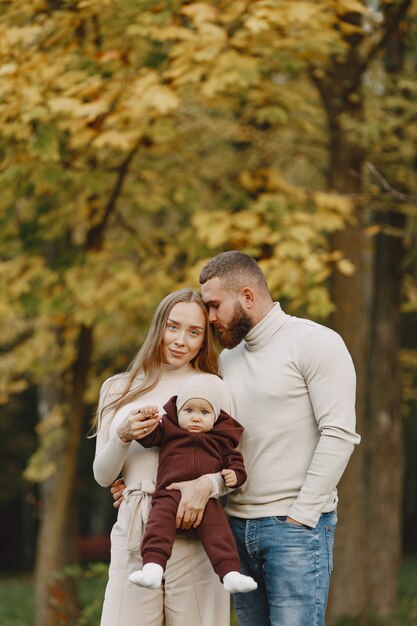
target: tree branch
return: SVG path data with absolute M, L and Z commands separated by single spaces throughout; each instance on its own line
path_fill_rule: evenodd
M 370 49 L 364 61 L 358 66 L 357 77 L 355 88 L 356 89 L 370 63 L 380 51 L 384 49 L 390 39 L 397 29 L 401 21 L 406 14 L 412 3 L 412 0 L 403 0 L 395 11 L 392 7 L 389 8 L 389 13 L 390 19 L 385 19 L 385 27 L 382 35 L 378 42 Z M 385 12 L 387 18 L 388 12 Z
M 373 163 L 367 161 L 366 166 L 370 174 L 381 188 L 384 194 L 388 194 L 397 199 L 404 202 L 415 204 L 417 204 L 417 197 L 401 192 L 394 188 L 391 184 L 376 167 Z
M 363 76 L 371 62 L 379 52 L 385 48 L 390 39 L 394 34 L 412 4 L 412 0 L 402 0 L 397 7 L 390 6 L 385 13 L 386 18 L 384 23 L 384 27 L 381 29 L 382 33 L 379 39 L 369 50 L 365 58 L 360 62 L 357 54 L 357 59 L 355 63 L 356 67 L 353 77 L 345 94 L 346 98 L 351 93 L 356 92 L 363 78 Z M 310 76 L 319 91 L 324 103 L 329 99 L 327 94 L 329 74 L 323 79 L 314 74 L 317 68 L 310 67 Z M 350 66 L 352 63 L 352 59 L 346 61 Z M 353 47 L 358 52 L 358 44 Z
M 111 214 L 115 207 L 116 203 L 129 169 L 129 166 L 133 158 L 136 154 L 142 142 L 142 137 L 136 143 L 132 149 L 128 154 L 125 159 L 120 166 L 116 182 L 105 210 L 103 218 L 101 222 L 101 227 L 104 228 Z

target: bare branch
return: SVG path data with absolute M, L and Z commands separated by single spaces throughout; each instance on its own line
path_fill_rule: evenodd
M 103 230 L 111 214 L 115 208 L 117 200 L 120 194 L 126 177 L 128 173 L 130 164 L 142 143 L 142 136 L 136 143 L 130 152 L 129 152 L 119 168 L 118 173 L 114 187 L 104 212 L 104 214 L 99 227 Z
M 373 176 L 375 180 L 384 192 L 399 200 L 409 203 L 417 204 L 417 197 L 401 192 L 394 188 L 373 163 L 367 161 L 366 166 L 371 176 Z
M 117 201 L 120 195 L 129 170 L 130 163 L 142 144 L 146 144 L 146 140 L 140 137 L 119 167 L 115 183 L 104 211 L 101 221 L 90 228 L 87 235 L 87 244 L 86 246 L 88 250 L 98 250 L 102 248 L 103 242 L 103 234 L 107 223 L 111 215 L 116 210 Z

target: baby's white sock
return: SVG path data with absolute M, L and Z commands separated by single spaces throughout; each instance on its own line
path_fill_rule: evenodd
M 256 589 L 257 585 L 256 581 L 252 578 L 248 576 L 243 575 L 236 571 L 231 571 L 225 575 L 223 579 L 223 583 L 225 590 L 231 593 L 243 593 L 252 591 Z
M 128 576 L 129 581 L 139 586 L 140 586 L 152 589 L 156 589 L 160 587 L 162 580 L 164 570 L 159 564 L 153 563 L 148 563 L 144 565 L 142 570 L 135 571 Z

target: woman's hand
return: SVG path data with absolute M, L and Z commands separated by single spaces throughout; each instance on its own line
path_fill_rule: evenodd
M 120 439 L 125 443 L 129 443 L 133 440 L 141 439 L 153 432 L 162 418 L 159 414 L 157 406 L 146 406 L 139 409 L 132 409 L 117 429 L 117 433 Z
M 204 513 L 205 507 L 213 489 L 212 483 L 206 475 L 193 480 L 174 483 L 166 487 L 169 490 L 179 490 L 181 493 L 181 499 L 178 507 L 176 521 L 176 527 L 183 529 L 197 528 L 200 524 Z

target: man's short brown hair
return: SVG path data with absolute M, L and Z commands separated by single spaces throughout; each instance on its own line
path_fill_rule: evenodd
M 216 277 L 220 279 L 226 284 L 228 288 L 237 291 L 244 286 L 255 286 L 263 290 L 268 291 L 268 287 L 264 276 L 261 269 L 254 259 L 245 253 L 233 250 L 220 253 L 207 262 L 201 271 L 199 279 L 200 284 L 204 284 L 209 280 Z

